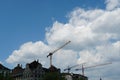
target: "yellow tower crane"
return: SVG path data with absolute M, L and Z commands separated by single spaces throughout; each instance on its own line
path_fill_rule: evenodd
M 59 50 L 71 42 L 72 41 L 69 41 L 67 42 L 63 45 L 57 49 L 52 52 L 51 52 L 46 56 L 49 57 L 50 55 L 50 68 L 52 65 L 52 55 Z

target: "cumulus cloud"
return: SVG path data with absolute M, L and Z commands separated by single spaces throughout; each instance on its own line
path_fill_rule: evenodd
M 112 10 L 117 8 L 120 7 L 120 0 L 106 0 L 106 5 L 107 3 L 106 9 L 108 10 Z
M 9 63 L 13 64 L 17 64 L 19 63 L 23 64 L 24 63 L 28 63 L 34 60 L 38 60 L 37 59 L 42 63 L 42 65 L 47 67 L 49 66 L 48 62 L 49 64 L 49 58 L 47 58 L 48 53 L 49 53 L 59 48 L 58 46 L 58 48 L 54 46 L 49 46 L 40 41 L 35 41 L 37 42 L 29 42 L 25 43 L 22 45 L 21 46 L 19 49 L 20 50 L 14 50 L 12 54 L 13 55 L 10 55 L 6 61 Z M 72 57 L 73 61 L 71 62 L 75 63 L 76 61 L 77 60 L 75 55 L 74 54 L 78 55 L 73 51 L 71 50 L 63 50 L 59 52 L 59 50 L 57 54 L 58 55 L 53 55 L 57 58 L 54 59 L 53 57 L 53 61 L 57 61 L 56 62 L 52 62 L 56 64 L 56 66 L 61 67 L 63 67 L 63 66 L 59 64 L 62 64 L 61 60 L 65 60 L 68 59 L 65 63 L 66 65 L 64 67 L 67 66 L 69 62 L 70 63 Z M 69 56 L 69 57 L 67 56 L 68 54 Z
M 101 67 L 104 69 L 100 69 L 101 71 L 96 70 L 95 72 L 93 69 L 92 73 L 95 75 L 93 76 L 95 77 L 92 76 L 90 71 L 86 71 L 87 75 L 87 76 L 92 77 L 91 80 L 95 80 L 97 79 L 95 76 L 99 76 L 96 74 L 98 73 L 103 76 L 106 80 L 112 80 L 114 79 L 119 80 L 120 76 L 119 78 L 120 71 L 118 70 L 120 65 L 119 63 L 120 61 L 120 30 L 120 15 L 119 17 L 120 11 L 120 1 L 118 0 L 106 0 L 106 10 L 100 9 L 85 10 L 80 8 L 75 9 L 67 16 L 69 16 L 69 20 L 66 24 L 58 22 L 60 21 L 55 21 L 51 27 L 47 29 L 46 34 L 46 38 L 47 44 L 41 41 L 31 42 L 24 43 L 18 50 L 14 50 L 12 54 L 8 57 L 6 61 L 13 64 L 18 63 L 26 63 L 31 61 L 35 59 L 39 59 L 41 63 L 45 66 L 50 66 L 48 65 L 49 59 L 45 58 L 48 54 L 48 53 L 60 47 L 61 45 L 70 40 L 72 42 L 66 46 L 53 55 L 53 65 L 57 66 L 58 67 L 65 68 L 69 65 L 78 64 L 85 62 L 90 63 L 98 63 L 113 62 L 113 64 L 109 66 L 105 67 Z M 110 74 L 110 73 L 114 73 L 115 74 Z
M 13 55 L 10 55 L 6 61 L 9 63 L 24 63 L 22 62 L 26 63 L 29 62 L 33 60 L 39 59 L 43 64 L 46 62 L 43 62 L 47 60 L 45 60 L 46 58 L 46 54 L 50 48 L 48 47 L 50 46 L 48 46 L 42 42 L 40 41 L 36 41 L 38 42 L 28 42 L 23 44 L 19 49 L 20 50 L 14 50 L 12 54 Z

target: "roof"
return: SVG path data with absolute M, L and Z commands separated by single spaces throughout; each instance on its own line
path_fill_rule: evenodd
M 49 69 L 51 72 L 57 72 L 61 70 L 55 67 L 56 66 L 51 65 Z
M 12 71 L 12 74 L 16 74 L 21 73 L 25 70 L 22 68 L 22 65 L 21 67 L 19 63 Z
M 11 70 L 1 64 L 0 65 L 0 70 Z
M 39 64 L 40 65 L 42 66 L 38 61 L 34 61 L 32 62 L 29 64 L 28 64 L 30 69 L 33 70 L 37 68 Z
M 79 74 L 73 74 L 72 73 L 73 77 L 78 77 L 87 78 L 89 77 Z

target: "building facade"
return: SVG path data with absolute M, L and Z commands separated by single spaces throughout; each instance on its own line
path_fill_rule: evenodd
M 45 71 L 43 69 L 42 65 L 37 61 L 33 61 L 33 62 L 26 64 L 26 68 L 24 69 L 23 76 L 23 80 L 43 80 L 43 75 L 44 77 Z
M 9 75 L 11 70 L 1 64 L 0 65 L 0 75 L 5 77 Z
M 66 80 L 88 80 L 88 77 L 78 74 L 75 74 L 71 73 L 73 74 L 69 73 L 62 73 L 62 76 L 65 77 Z
M 24 68 L 23 70 L 22 65 L 18 64 L 12 71 L 11 75 L 14 80 L 22 80 L 23 76 L 23 74 Z
M 35 61 L 37 60 L 34 61 L 30 63 L 27 63 L 25 68 L 23 69 L 21 65 L 19 64 L 13 69 L 11 74 L 14 80 L 55 80 L 53 79 L 58 80 L 64 80 L 62 79 L 67 80 L 87 80 L 89 79 L 85 76 L 78 74 L 63 73 L 61 73 L 60 69 L 55 67 L 54 65 L 53 67 L 53 65 L 48 68 L 49 69 L 42 67 L 42 64 L 37 61 L 39 60 Z

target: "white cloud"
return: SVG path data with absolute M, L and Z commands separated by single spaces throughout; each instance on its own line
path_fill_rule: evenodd
M 107 0 L 106 3 L 107 3 L 106 10 L 98 9 L 90 10 L 86 10 L 79 8 L 76 9 L 69 14 L 69 21 L 65 24 L 58 21 L 54 22 L 52 27 L 48 29 L 47 27 L 46 36 L 46 40 L 48 44 L 43 43 L 42 41 L 30 42 L 24 43 L 18 50 L 14 50 L 12 54 L 10 55 L 6 61 L 9 63 L 14 63 L 12 64 L 19 63 L 26 63 L 31 61 L 35 59 L 39 59 L 41 63 L 45 66 L 49 66 L 48 61 L 49 63 L 49 59 L 46 58 L 47 54 L 52 51 L 56 49 L 63 44 L 69 40 L 72 42 L 66 46 L 55 54 L 53 56 L 53 65 L 54 65 L 58 67 L 65 68 L 69 65 L 86 62 L 91 63 L 95 63 L 114 62 L 110 66 L 102 67 L 104 69 L 100 69 L 101 71 L 96 70 L 90 71 L 92 70 L 86 71 L 88 77 L 89 75 L 90 79 L 91 80 L 99 79 L 94 76 L 98 77 L 97 73 L 98 73 L 107 80 L 112 80 L 114 79 L 119 80 L 120 76 L 119 78 L 120 71 L 118 70 L 120 65 L 119 63 L 120 61 L 120 30 L 120 15 L 119 17 L 120 11 L 119 0 Z M 91 74 L 92 72 L 94 75 L 93 77 Z M 115 74 L 110 74 L 110 73 L 114 73 Z
M 24 63 L 28 63 L 34 60 L 40 59 L 39 60 L 43 65 L 44 66 L 48 67 L 49 66 L 48 62 L 49 64 L 49 58 L 47 58 L 47 55 L 52 51 L 58 48 L 54 46 L 55 47 L 51 46 L 51 47 L 47 45 L 40 41 L 36 41 L 38 42 L 28 42 L 22 45 L 19 50 L 17 50 L 13 51 L 12 55 L 10 55 L 6 61 L 9 63 L 13 64 L 17 64 L 19 63 L 23 64 Z M 62 60 L 67 62 L 64 63 L 64 67 L 67 66 L 71 61 L 72 58 L 72 63 L 75 63 L 77 60 L 76 56 L 78 54 L 71 50 L 60 50 L 62 51 L 58 51 L 58 53 L 54 55 L 53 60 L 53 66 L 54 64 L 59 67 L 63 67 L 62 65 L 63 65 L 61 61 Z M 76 55 L 74 55 L 75 53 Z
M 112 10 L 117 8 L 120 7 L 120 0 L 106 0 L 106 5 L 107 3 L 106 9 L 108 10 Z
M 38 59 L 44 64 L 46 60 L 46 55 L 48 52 L 50 48 L 42 42 L 40 41 L 36 42 L 28 42 L 22 45 L 19 50 L 14 50 L 12 54 L 13 55 L 10 55 L 8 59 L 6 61 L 9 63 L 24 63 L 22 62 L 26 63 L 31 61 L 34 60 Z
M 104 12 L 104 14 L 95 20 L 91 25 L 94 31 L 96 31 L 98 34 L 98 32 L 101 33 L 105 33 L 118 34 L 120 29 L 119 24 L 120 26 L 119 20 L 120 22 L 120 17 L 118 17 L 120 13 L 120 8 L 116 8 L 118 9 L 112 11 L 108 11 Z
M 54 55 L 53 60 L 54 62 L 55 60 L 54 64 L 57 64 L 55 65 L 63 69 L 67 67 L 69 65 L 77 64 L 77 53 L 75 51 L 69 50 L 61 50 L 63 51 L 58 51 L 58 53 Z M 61 64 L 61 65 L 60 66 L 60 64 Z

